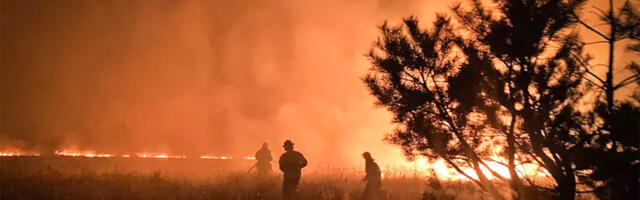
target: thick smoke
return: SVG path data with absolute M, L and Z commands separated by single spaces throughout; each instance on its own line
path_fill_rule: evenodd
M 381 141 L 383 136 L 391 130 L 390 117 L 386 110 L 374 108 L 372 100 L 360 78 L 370 67 L 364 55 L 379 35 L 376 27 L 386 20 L 396 25 L 403 16 L 416 15 L 426 26 L 434 17 L 436 12 L 446 12 L 450 2 L 434 1 L 355 0 L 301 1 L 297 0 L 265 1 L 244 0 L 196 1 L 34 1 L 2 0 L 1 71 L 1 118 L 0 145 L 51 152 L 60 148 L 117 152 L 157 151 L 191 155 L 222 154 L 237 156 L 251 155 L 264 142 L 271 143 L 271 149 L 278 153 L 283 140 L 292 138 L 298 149 L 307 154 L 312 163 L 336 164 L 360 162 L 360 152 L 369 151 L 382 162 L 389 163 L 402 159 L 399 149 Z
M 364 55 L 378 35 L 376 27 L 387 19 L 399 21 L 404 15 L 423 14 L 422 18 L 432 18 L 435 10 L 444 10 L 447 4 L 428 7 L 428 2 L 406 1 L 292 1 L 2 1 L 2 144 L 49 152 L 61 148 L 70 148 L 114 152 L 158 151 L 192 155 L 208 154 L 251 155 L 263 141 L 269 142 L 274 152 L 281 152 L 281 141 L 289 139 L 314 162 L 328 164 L 352 161 L 359 162 L 361 151 L 370 151 L 379 157 L 399 157 L 399 149 L 383 143 L 382 138 L 391 129 L 389 113 L 373 107 L 373 101 L 360 79 L 370 65 Z

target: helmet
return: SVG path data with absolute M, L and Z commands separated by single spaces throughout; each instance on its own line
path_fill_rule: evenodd
M 370 153 L 369 152 L 365 152 L 361 155 L 366 159 L 369 160 L 373 160 L 373 158 L 372 158 Z
M 283 147 L 289 146 L 293 146 L 295 144 L 290 140 L 286 140 L 283 145 Z

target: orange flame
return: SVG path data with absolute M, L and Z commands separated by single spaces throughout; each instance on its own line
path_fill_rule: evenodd
M 100 153 L 96 153 L 93 151 L 77 151 L 67 150 L 63 150 L 61 151 L 55 151 L 55 155 L 61 156 L 78 157 L 83 157 L 92 158 L 96 157 L 99 158 L 103 158 L 114 157 L 114 154 Z
M 421 171 L 424 172 L 433 170 L 438 177 L 441 178 L 451 180 L 464 180 L 469 179 L 448 166 L 445 161 L 440 159 L 436 160 L 429 160 L 425 158 L 417 158 L 415 161 L 404 163 L 404 167 L 417 171 Z M 531 177 L 544 177 L 549 174 L 544 169 L 537 165 L 533 164 L 520 164 L 516 162 L 516 170 L 519 175 Z M 486 161 L 487 166 L 493 171 L 499 175 L 506 178 L 510 178 L 509 169 L 502 164 L 491 161 Z M 471 177 L 477 179 L 478 177 L 475 171 L 471 168 L 462 168 L 463 171 Z M 481 165 L 481 171 L 490 179 L 496 179 L 497 177 L 493 176 L 489 169 Z M 503 159 L 495 155 L 492 159 L 497 160 L 503 160 Z
M 219 157 L 218 156 L 204 155 L 199 157 L 202 159 L 219 159 Z
M 0 157 L 7 157 L 24 156 L 39 156 L 40 154 L 36 152 L 30 152 L 12 151 L 9 151 L 5 152 L 0 152 Z
M 169 155 L 165 153 L 137 153 L 136 156 L 138 156 L 140 158 L 149 158 L 166 159 L 170 159 L 168 158 L 175 159 L 184 159 L 187 157 L 184 155 Z
M 113 157 L 130 158 L 134 157 L 141 158 L 172 159 L 185 159 L 188 157 L 185 155 L 173 155 L 168 153 L 148 152 L 141 152 L 130 154 L 101 153 L 97 153 L 96 151 L 82 150 L 76 150 L 65 149 L 61 150 L 57 150 L 53 153 L 57 156 L 68 157 L 75 157 L 98 158 L 111 158 Z M 31 156 L 40 156 L 40 153 L 35 152 L 15 151 L 0 151 L 0 157 L 8 157 Z M 201 159 L 219 159 L 223 160 L 234 159 L 233 157 L 229 156 L 203 155 L 198 157 Z M 255 157 L 251 156 L 246 156 L 241 159 L 251 160 L 255 160 Z

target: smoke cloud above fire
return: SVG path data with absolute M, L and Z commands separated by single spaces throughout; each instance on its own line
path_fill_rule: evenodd
M 379 35 L 377 26 L 387 20 L 396 25 L 405 16 L 416 15 L 425 28 L 435 17 L 436 12 L 448 12 L 448 7 L 453 1 L 418 0 L 396 1 L 392 0 L 262 1 L 239 0 L 185 1 L 158 0 L 154 1 L 28 1 L 10 0 L 1 2 L 1 102 L 0 149 L 12 147 L 47 152 L 62 149 L 90 150 L 114 153 L 149 152 L 164 152 L 186 155 L 212 154 L 240 156 L 252 155 L 263 142 L 268 142 L 276 155 L 282 152 L 281 146 L 284 139 L 291 139 L 313 164 L 361 163 L 361 152 L 369 151 L 384 165 L 403 160 L 399 149 L 381 140 L 393 127 L 390 115 L 386 110 L 374 107 L 374 101 L 360 79 L 368 70 L 369 62 L 364 55 Z M 597 54 L 595 61 L 606 59 L 605 54 Z M 622 55 L 620 63 L 627 63 Z
M 378 36 L 377 26 L 387 19 L 394 20 L 413 14 L 426 21 L 432 20 L 436 11 L 446 11 L 448 4 L 435 2 L 377 0 L 339 1 L 286 1 L 2 1 L 2 108 L 1 145 L 48 152 L 63 148 L 112 152 L 158 151 L 189 155 L 212 153 L 242 156 L 253 154 L 263 142 L 268 142 L 275 153 L 279 153 L 284 139 L 292 139 L 298 149 L 306 154 L 312 162 L 329 164 L 360 162 L 360 152 L 370 151 L 380 159 L 391 162 L 402 158 L 399 149 L 382 141 L 384 135 L 391 130 L 390 115 L 383 109 L 377 109 L 360 79 L 370 65 L 364 55 Z

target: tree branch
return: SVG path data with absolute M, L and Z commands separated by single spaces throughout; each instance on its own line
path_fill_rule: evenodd
M 640 75 L 636 74 L 626 78 L 614 86 L 614 90 L 618 89 L 636 81 L 639 79 L 640 79 Z
M 490 168 L 484 161 L 480 160 L 479 163 L 486 167 L 487 169 L 493 176 L 498 178 L 503 181 L 508 182 L 507 178 L 499 174 Z
M 609 41 L 595 41 L 593 42 L 585 42 L 584 45 L 598 44 L 601 43 L 609 43 Z
M 478 180 L 472 177 L 465 172 L 457 166 L 458 165 L 454 163 L 449 159 L 445 157 L 442 158 L 453 167 L 456 171 L 469 179 L 475 183 L 483 189 L 485 189 L 481 182 Z
M 590 83 L 603 90 L 605 89 L 604 86 L 600 85 L 599 85 L 586 77 L 582 75 L 580 76 L 585 80 L 589 81 Z
M 595 33 L 608 41 L 611 41 L 611 39 L 599 31 L 587 24 L 583 21 L 581 20 L 577 14 L 573 13 L 571 14 L 575 17 L 576 21 L 591 31 Z
M 598 76 L 594 73 L 589 70 L 587 66 L 589 66 L 590 65 L 586 63 L 582 60 L 578 56 L 573 53 L 568 53 L 572 56 L 584 67 L 586 72 L 590 75 L 597 79 L 597 80 L 601 82 L 601 84 L 604 84 L 607 83 Z M 600 87 L 602 87 L 601 85 Z

